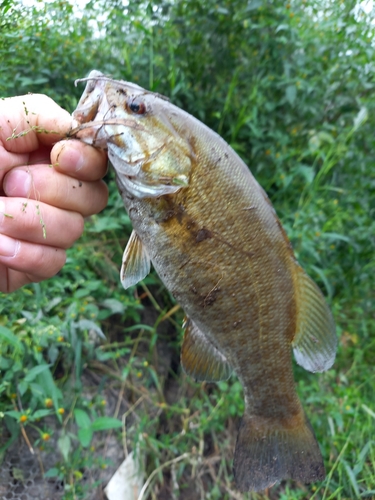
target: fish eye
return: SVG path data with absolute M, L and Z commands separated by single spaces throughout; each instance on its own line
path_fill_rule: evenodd
M 146 107 L 144 103 L 143 102 L 136 99 L 133 99 L 129 104 L 128 102 L 128 107 L 134 114 L 143 115 L 146 111 Z

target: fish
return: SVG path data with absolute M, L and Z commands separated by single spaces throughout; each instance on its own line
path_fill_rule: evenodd
M 233 469 L 236 486 L 239 491 L 262 491 L 285 478 L 307 483 L 325 479 L 325 469 L 318 443 L 296 391 L 292 365 L 292 350 L 297 363 L 310 372 L 323 372 L 333 365 L 338 344 L 333 317 L 320 289 L 299 265 L 287 236 L 267 195 L 240 157 L 217 133 L 161 95 L 144 89 L 133 83 L 109 78 L 94 69 L 85 80 L 86 87 L 73 114 L 74 124 L 69 136 L 106 151 L 115 171 L 117 184 L 133 228 L 123 256 L 120 278 L 124 288 L 134 286 L 150 272 L 151 263 L 166 287 L 186 313 L 181 351 L 182 369 L 197 381 L 215 382 L 228 379 L 234 371 L 243 386 L 245 409 L 239 428 L 234 454 Z

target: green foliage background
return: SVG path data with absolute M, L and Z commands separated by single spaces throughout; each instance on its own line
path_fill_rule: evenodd
M 9 96 L 33 92 L 45 93 L 72 112 L 84 87 L 74 87 L 73 82 L 94 69 L 168 95 L 172 101 L 220 133 L 242 157 L 269 195 L 292 242 L 299 261 L 322 288 L 334 312 L 340 342 L 336 365 L 328 373 L 313 376 L 296 367 L 298 389 L 322 447 L 328 474 L 325 482 L 305 487 L 286 482 L 255 498 L 359 498 L 375 496 L 374 400 L 375 310 L 375 112 L 374 12 L 366 13 L 353 3 L 335 0 L 308 0 L 285 2 L 278 0 L 162 0 L 150 2 L 109 0 L 89 1 L 83 9 L 66 0 L 36 3 L 31 7 L 9 0 L 0 3 L 0 95 Z M 182 499 L 193 470 L 201 467 L 201 499 L 243 498 L 235 495 L 230 463 L 238 417 L 243 407 L 240 385 L 235 378 L 217 385 L 193 384 L 173 362 L 167 375 L 162 373 L 158 342 L 168 342 L 177 361 L 182 315 L 153 273 L 136 290 L 122 291 L 118 277 L 121 255 L 131 228 L 110 174 L 111 195 L 107 210 L 87 222 L 85 236 L 69 253 L 67 265 L 55 279 L 0 298 L 0 423 L 15 440 L 22 412 L 44 433 L 43 417 L 54 414 L 58 425 L 61 467 L 51 472 L 66 481 L 66 498 L 86 498 L 78 471 L 89 467 L 88 448 L 93 431 L 101 430 L 102 399 L 89 400 L 84 396 L 80 379 L 83 369 L 102 370 L 114 388 L 122 389 L 133 404 L 142 393 L 144 398 L 134 411 L 138 417 L 126 432 L 130 448 L 140 441 L 147 472 L 185 453 L 176 470 L 177 480 L 173 487 L 169 474 L 158 473 L 150 493 L 154 499 L 162 489 Z M 79 429 L 80 460 L 74 459 L 70 425 L 75 421 Z M 165 391 L 169 380 L 179 381 L 178 397 L 170 403 Z M 95 349 L 90 333 L 104 331 L 108 340 Z M 219 458 L 213 477 L 206 460 L 215 452 Z M 144 322 L 144 305 L 154 310 L 153 322 Z M 58 410 L 63 406 L 72 418 L 63 420 Z M 169 323 L 168 334 L 160 332 L 160 324 Z M 52 399 L 52 408 L 46 411 L 45 400 Z

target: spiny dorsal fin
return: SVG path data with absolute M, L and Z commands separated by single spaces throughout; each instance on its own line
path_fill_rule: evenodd
M 228 379 L 231 374 L 232 370 L 226 359 L 190 319 L 186 319 L 184 324 L 185 330 L 181 353 L 181 363 L 183 368 L 186 373 L 198 381 L 204 381 L 213 382 Z
M 147 276 L 150 271 L 150 259 L 145 248 L 136 232 L 133 230 L 129 239 L 123 255 L 122 264 L 120 275 L 122 286 L 126 289 L 136 284 Z
M 329 369 L 334 363 L 337 345 L 337 338 L 335 330 L 335 326 L 332 315 L 320 290 L 310 277 L 297 265 L 296 271 L 297 315 L 296 335 L 293 340 L 292 344 L 296 361 L 307 370 L 313 372 L 322 372 Z

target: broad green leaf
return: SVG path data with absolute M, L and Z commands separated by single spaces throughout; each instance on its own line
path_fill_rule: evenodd
M 91 423 L 91 420 L 88 414 L 83 410 L 79 409 L 75 409 L 74 412 L 75 419 L 78 426 L 78 427 L 82 428 L 86 428 L 90 427 Z
M 93 421 L 91 425 L 91 429 L 94 431 L 98 431 L 111 429 L 118 428 L 122 427 L 122 423 L 120 420 L 110 417 L 100 417 Z
M 7 415 L 18 420 L 21 417 L 22 413 L 18 411 L 14 411 L 13 410 L 5 412 L 5 415 Z
M 58 440 L 57 444 L 58 448 L 66 462 L 68 461 L 71 448 L 71 440 L 69 436 L 65 434 L 63 434 Z
M 34 383 L 30 383 L 29 386 L 30 389 L 32 394 L 40 398 L 44 396 L 45 396 L 45 392 L 41 385 L 40 384 Z
M 55 468 L 50 468 L 49 470 L 45 472 L 44 477 L 47 478 L 56 477 L 58 476 L 60 472 L 59 469 Z
M 34 418 L 32 419 L 39 419 L 49 415 L 52 413 L 51 410 L 44 409 L 40 409 L 33 413 L 32 417 Z
M 78 438 L 80 442 L 83 447 L 87 447 L 90 445 L 93 435 L 93 430 L 90 428 L 80 428 L 78 431 Z
M 25 394 L 29 387 L 29 384 L 25 381 L 21 381 L 18 385 L 18 390 L 21 396 L 23 396 Z
M 34 380 L 38 375 L 47 370 L 49 370 L 50 365 L 38 365 L 40 366 L 36 366 L 28 371 L 25 377 L 25 382 L 30 382 Z

